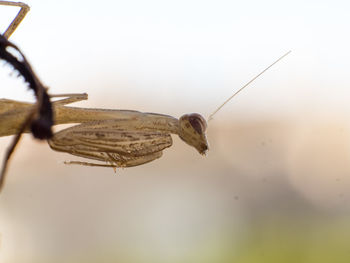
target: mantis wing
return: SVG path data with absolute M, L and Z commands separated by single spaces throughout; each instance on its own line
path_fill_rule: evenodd
M 63 130 L 55 134 L 49 142 L 50 147 L 55 150 L 69 153 L 78 156 L 108 162 L 111 166 L 124 167 L 128 167 L 140 165 L 151 161 L 161 157 L 162 150 L 172 145 L 172 139 L 169 133 L 162 131 L 142 127 L 142 122 L 137 119 L 133 120 L 120 119 L 116 120 L 106 120 L 86 123 Z M 88 165 L 88 163 L 80 163 Z

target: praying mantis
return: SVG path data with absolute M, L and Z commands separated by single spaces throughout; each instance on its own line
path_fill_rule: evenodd
M 83 157 L 108 162 L 104 165 L 84 162 L 70 162 L 68 163 L 95 166 L 120 167 L 129 167 L 144 164 L 160 157 L 164 149 L 172 145 L 172 140 L 170 134 L 176 134 L 187 143 L 195 148 L 201 154 L 205 154 L 208 149 L 208 144 L 205 132 L 207 123 L 201 115 L 195 113 L 183 115 L 180 120 L 168 115 L 152 113 L 145 113 L 129 110 L 92 109 L 69 107 L 64 105 L 86 99 L 88 94 L 63 94 L 51 96 L 56 97 L 67 96 L 68 98 L 53 102 L 55 117 L 55 124 L 80 123 L 82 124 L 65 129 L 55 134 L 48 142 L 52 149 Z M 0 136 L 10 135 L 16 132 L 17 128 L 23 121 L 32 104 L 2 99 L 0 105 L 3 112 L 0 116 Z M 5 106 L 11 110 L 4 111 Z
M 169 115 L 153 113 L 145 113 L 132 110 L 102 109 L 96 109 L 72 107 L 66 105 L 87 99 L 87 94 L 71 94 L 51 95 L 51 98 L 58 97 L 66 98 L 52 102 L 54 114 L 54 125 L 72 123 L 78 123 L 78 125 L 59 131 L 51 138 L 47 140 L 50 147 L 54 150 L 93 160 L 103 162 L 99 163 L 76 161 L 64 162 L 68 164 L 77 164 L 89 166 L 108 167 L 130 167 L 145 164 L 161 157 L 162 151 L 172 145 L 171 134 L 176 134 L 186 143 L 196 149 L 203 156 L 210 149 L 206 136 L 207 120 L 198 113 L 185 114 L 178 119 Z M 25 120 L 25 116 L 32 108 L 33 104 L 4 99 L 0 99 L 0 136 L 5 136 L 16 134 L 20 126 Z M 0 1 L 0 5 L 6 5 L 19 6 L 21 10 L 3 35 L 9 38 L 29 10 L 26 4 L 9 1 Z M 279 61 L 292 51 L 288 51 L 252 79 L 229 98 L 209 116 L 208 121 L 229 101 L 252 82 Z

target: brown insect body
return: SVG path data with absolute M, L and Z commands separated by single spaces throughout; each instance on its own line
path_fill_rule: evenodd
M 65 106 L 66 104 L 87 99 L 87 94 L 64 94 L 58 96 L 67 96 L 68 98 L 53 102 L 55 124 L 81 123 L 80 124 L 57 132 L 52 139 L 48 140 L 50 147 L 54 150 L 69 153 L 78 156 L 110 163 L 102 166 L 127 167 L 140 165 L 161 157 L 164 149 L 172 145 L 172 139 L 170 134 L 177 134 L 185 142 L 196 149 L 200 154 L 205 154 L 208 149 L 208 144 L 205 133 L 206 127 L 206 120 L 200 115 L 195 113 L 183 115 L 180 119 L 167 115 L 152 113 L 144 113 L 132 110 L 99 109 L 71 107 Z M 15 134 L 27 114 L 34 104 L 2 99 L 0 103 L 0 136 L 5 136 Z M 69 162 L 87 165 L 99 166 L 101 165 L 82 162 Z
M 170 134 L 177 134 L 184 141 L 198 150 L 203 155 L 208 149 L 208 144 L 205 134 L 206 123 L 203 117 L 198 114 L 187 114 L 178 119 L 167 115 L 151 113 L 143 113 L 135 111 L 120 110 L 86 109 L 60 106 L 56 108 L 59 113 L 56 120 L 57 123 L 68 123 L 67 115 L 69 115 L 69 122 L 83 122 L 82 124 L 65 129 L 55 134 L 53 138 L 48 141 L 51 148 L 55 150 L 69 153 L 78 156 L 108 162 L 107 166 L 120 167 L 129 167 L 143 164 L 149 162 L 162 156 L 162 151 L 173 144 Z M 93 165 L 95 164 L 79 162 L 79 164 Z

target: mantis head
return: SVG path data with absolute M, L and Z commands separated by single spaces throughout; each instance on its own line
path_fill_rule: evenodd
M 199 153 L 203 155 L 208 151 L 208 144 L 205 132 L 207 127 L 207 123 L 205 119 L 201 115 L 196 113 L 186 114 L 182 116 L 179 120 L 179 127 L 180 125 L 179 133 L 179 137 L 188 144 L 196 148 Z M 290 53 L 292 51 L 289 51 L 286 53 L 270 65 L 253 78 L 230 97 L 209 116 L 208 121 L 210 121 L 217 112 L 227 103 L 240 92 L 261 75 L 270 68 Z
M 192 146 L 197 149 L 200 154 L 204 155 L 208 150 L 208 144 L 205 132 L 207 127 L 207 123 L 205 119 L 201 115 L 196 113 L 188 114 L 182 116 L 179 120 L 180 128 L 179 133 L 179 137 L 188 144 Z M 209 116 L 208 121 L 210 121 L 217 112 L 227 103 L 240 92 L 270 68 L 290 53 L 292 51 L 289 51 L 283 55 L 253 78 L 230 97 L 222 104 Z
M 188 144 L 196 148 L 199 153 L 203 155 L 207 152 L 209 147 L 207 141 L 205 132 L 207 127 L 207 123 L 205 119 L 199 114 L 195 113 L 187 114 L 182 116 L 179 120 L 180 131 L 179 132 L 179 137 Z

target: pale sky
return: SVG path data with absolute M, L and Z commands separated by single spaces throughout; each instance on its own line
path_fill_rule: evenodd
M 89 103 L 81 104 L 100 107 L 123 108 L 166 113 L 176 116 L 186 112 L 198 112 L 208 116 L 221 103 L 251 78 L 285 52 L 292 49 L 291 54 L 224 107 L 218 116 L 227 117 L 238 115 L 280 114 L 287 116 L 302 113 L 306 110 L 349 113 L 350 83 L 348 71 L 350 67 L 349 36 L 350 19 L 347 14 L 350 7 L 349 1 L 187 1 L 101 1 L 101 6 L 94 1 L 46 1 L 35 0 L 26 2 L 31 6 L 31 10 L 11 39 L 22 49 L 44 83 L 49 86 L 52 93 L 89 92 Z M 9 67 L 1 67 L 0 78 L 3 87 L 1 97 L 23 99 L 31 98 L 30 93 L 24 89 L 22 83 L 8 76 Z M 0 7 L 0 30 L 4 30 L 17 10 L 13 7 Z

